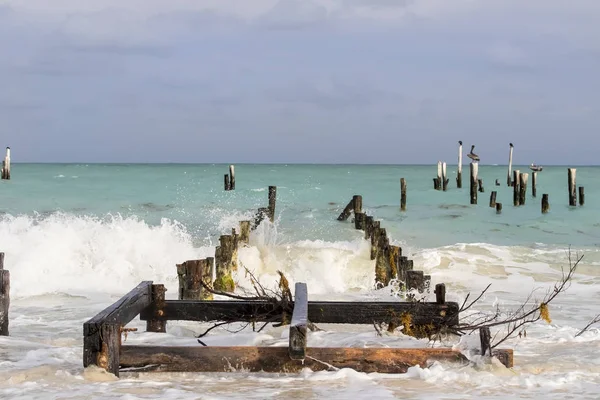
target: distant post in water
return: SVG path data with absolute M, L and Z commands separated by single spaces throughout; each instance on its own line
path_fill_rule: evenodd
M 537 186 L 537 172 L 535 171 L 533 172 L 532 173 L 532 197 L 536 198 Z
M 501 214 L 502 210 L 502 203 L 496 203 L 496 212 L 497 214 Z
M 362 196 L 360 195 L 354 195 L 353 198 L 353 211 L 355 215 L 359 213 L 362 213 Z
M 576 169 L 574 168 L 569 168 L 568 171 L 568 181 L 569 201 L 569 205 L 572 206 L 576 206 L 577 204 L 576 183 Z
M 510 143 L 509 156 L 508 170 L 507 179 L 507 185 L 510 186 L 512 185 L 511 181 L 513 157 L 513 145 L 514 144 Z
M 483 180 L 479 178 L 478 181 L 478 191 L 482 193 L 484 192 L 483 181 Z
M 437 176 L 438 177 L 434 178 L 434 189 L 437 190 L 441 190 L 442 188 L 442 162 L 440 161 L 438 161 L 437 166 Z
M 229 190 L 235 190 L 235 174 L 234 165 L 230 165 L 229 168 Z
M 489 207 L 494 208 L 496 205 L 496 200 L 497 192 L 492 190 L 490 198 Z
M 478 163 L 476 162 L 471 162 L 470 165 L 470 204 L 475 205 L 477 204 L 477 190 L 478 182 L 477 178 L 478 174 Z
M 520 179 L 519 204 L 521 205 L 525 205 L 526 201 L 526 194 L 529 174 L 527 173 L 520 173 Z
M 401 178 L 400 180 L 401 192 L 401 205 L 400 207 L 401 211 L 406 211 L 406 206 L 407 188 L 407 184 L 405 178 Z
M 443 162 L 442 165 L 442 189 L 443 191 L 447 191 L 447 188 L 449 180 L 447 177 L 447 166 L 446 162 Z
M 462 141 L 459 141 L 459 145 L 458 164 L 457 175 L 456 179 L 457 183 L 457 188 L 462 188 L 462 152 L 463 154 L 462 145 Z
M 224 189 L 225 191 L 229 191 L 230 189 L 230 176 L 228 174 L 224 174 Z
M 541 212 L 544 214 L 548 212 L 549 210 L 549 201 L 548 194 L 544 194 L 542 195 L 541 208 Z
M 518 170 L 514 170 L 513 173 L 513 205 L 515 206 L 519 206 L 520 204 L 520 193 L 519 189 L 520 175 L 520 171 Z
M 6 147 L 6 155 L 3 161 L 2 166 L 1 174 L 1 179 L 6 180 L 10 180 L 11 176 L 11 172 L 10 171 L 11 167 L 10 154 L 10 147 Z
M 276 195 L 277 187 L 275 186 L 269 186 L 268 191 L 268 196 L 269 204 L 268 208 L 269 212 L 269 218 L 271 222 L 273 222 L 275 217 L 276 199 Z
M 579 189 L 579 205 L 582 206 L 586 203 L 585 202 L 584 187 L 583 186 L 579 186 L 578 191 Z

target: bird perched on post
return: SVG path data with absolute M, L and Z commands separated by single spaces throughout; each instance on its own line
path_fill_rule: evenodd
M 471 150 L 469 154 L 467 154 L 468 157 L 474 161 L 480 161 L 480 157 L 476 154 L 473 152 L 475 147 L 475 145 L 472 145 Z

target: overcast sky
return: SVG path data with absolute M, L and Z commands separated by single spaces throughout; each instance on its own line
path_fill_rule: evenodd
M 483 164 L 507 162 L 508 142 L 514 142 L 516 163 L 569 164 L 598 164 L 600 113 L 600 0 L 92 0 L 0 0 L 0 146 L 12 146 L 13 161 L 114 162 L 228 162 L 426 163 L 442 160 L 455 163 L 457 140 L 476 145 Z

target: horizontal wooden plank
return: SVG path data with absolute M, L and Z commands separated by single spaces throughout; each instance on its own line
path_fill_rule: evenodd
M 368 324 L 386 322 L 405 313 L 410 313 L 413 324 L 440 324 L 455 325 L 458 321 L 458 313 L 459 305 L 455 302 L 446 302 L 446 304 L 409 302 L 330 302 L 308 301 L 308 320 L 313 323 L 358 324 Z M 225 301 L 219 300 L 205 301 L 166 300 L 163 310 L 164 312 L 160 318 L 164 320 L 211 321 L 226 321 L 254 320 L 258 322 L 266 322 L 281 314 L 282 310 L 272 303 L 264 301 Z M 140 315 L 141 320 L 156 319 L 152 309 L 146 309 Z
M 293 360 L 289 358 L 287 347 L 261 347 L 239 346 L 234 347 L 174 346 L 141 346 L 123 345 L 121 349 L 121 371 L 138 369 L 148 371 L 173 372 L 231 372 L 238 371 L 261 372 L 277 372 L 292 373 L 301 371 L 305 367 L 315 371 L 330 370 L 331 366 L 335 368 L 351 368 L 359 372 L 404 373 L 412 366 L 427 367 L 431 361 L 441 361 L 467 363 L 467 358 L 458 351 L 446 348 L 306 348 L 306 360 Z M 502 354 L 507 367 L 512 367 L 512 350 L 496 350 L 496 354 Z
M 87 324 L 103 322 L 127 324 L 129 322 L 134 318 L 144 309 L 150 306 L 152 300 L 151 291 L 152 281 L 143 281 L 137 286 L 114 303 L 103 310 L 86 322 Z

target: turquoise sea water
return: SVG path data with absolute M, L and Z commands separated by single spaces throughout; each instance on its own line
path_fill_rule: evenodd
M 418 247 L 435 247 L 462 242 L 482 242 L 501 245 L 553 245 L 598 246 L 600 238 L 600 167 L 577 167 L 577 185 L 585 187 L 586 203 L 583 207 L 569 207 L 567 189 L 567 167 L 546 167 L 538 175 L 537 198 L 532 197 L 530 176 L 526 205 L 518 207 L 512 206 L 512 189 L 506 185 L 507 166 L 479 166 L 479 177 L 483 179 L 485 192 L 478 193 L 478 206 L 469 205 L 468 165 L 463 171 L 463 189 L 456 189 L 456 166 L 448 166 L 450 181 L 447 192 L 434 191 L 432 180 L 438 170 L 436 166 L 314 165 L 236 165 L 236 191 L 223 191 L 223 176 L 227 171 L 227 165 L 189 165 L 13 164 L 12 180 L 0 182 L 0 211 L 6 215 L 33 215 L 38 221 L 57 211 L 71 215 L 104 218 L 108 215 L 139 218 L 151 225 L 159 224 L 163 218 L 179 221 L 197 241 L 223 233 L 223 221 L 233 216 L 250 217 L 256 209 L 267 205 L 267 186 L 277 185 L 277 202 L 278 236 L 280 241 L 313 240 L 335 241 L 353 238 L 356 233 L 336 220 L 337 215 L 354 194 L 361 194 L 366 212 L 381 220 L 392 237 Z M 404 214 L 399 211 L 399 180 L 403 176 L 408 182 L 408 210 Z M 491 190 L 498 191 L 497 202 L 503 203 L 503 213 L 498 215 L 488 206 Z M 540 203 L 543 192 L 549 194 L 551 212 L 542 216 Z M 522 171 L 532 172 L 525 166 L 514 166 Z M 501 186 L 493 185 L 497 178 Z

